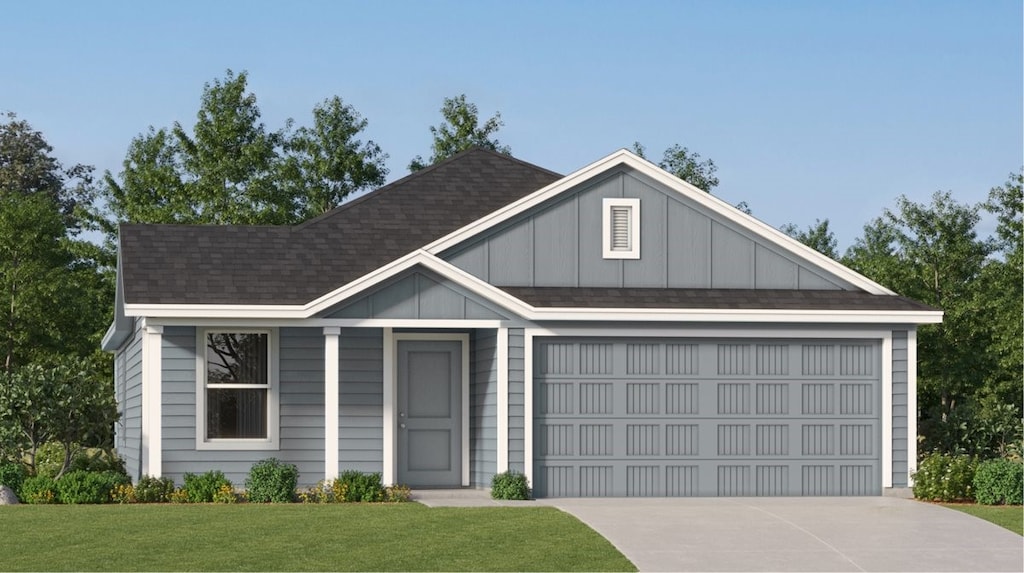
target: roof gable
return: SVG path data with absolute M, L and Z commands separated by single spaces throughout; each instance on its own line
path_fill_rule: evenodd
M 577 287 L 734 288 L 848 289 L 891 296 L 893 292 L 713 196 L 677 178 L 628 151 L 622 149 L 425 247 L 429 251 L 498 286 Z M 600 248 L 600 200 L 604 197 L 641 197 L 641 249 L 649 253 L 634 261 L 602 260 Z

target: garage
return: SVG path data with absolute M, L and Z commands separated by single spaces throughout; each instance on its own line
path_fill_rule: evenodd
M 881 341 L 857 339 L 779 339 L 585 338 L 539 337 L 534 340 L 533 396 L 534 490 L 537 497 L 828 496 L 880 495 L 882 490 L 881 451 Z

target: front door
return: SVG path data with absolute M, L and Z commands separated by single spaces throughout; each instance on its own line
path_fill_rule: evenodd
M 462 455 L 461 417 L 462 343 L 456 340 L 399 340 L 397 349 L 398 401 L 398 482 L 413 487 L 457 487 L 461 485 Z

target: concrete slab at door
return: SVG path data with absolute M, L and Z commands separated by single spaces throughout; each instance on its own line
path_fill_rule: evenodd
M 398 481 L 416 487 L 457 487 L 461 485 L 462 452 L 461 387 L 462 371 L 461 342 L 452 340 L 399 340 L 397 353 L 398 395 Z

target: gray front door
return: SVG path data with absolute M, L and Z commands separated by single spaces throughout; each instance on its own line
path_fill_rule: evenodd
M 397 353 L 398 395 L 398 483 L 421 487 L 457 487 L 461 485 L 462 452 L 461 419 L 462 342 L 450 340 L 399 340 Z

